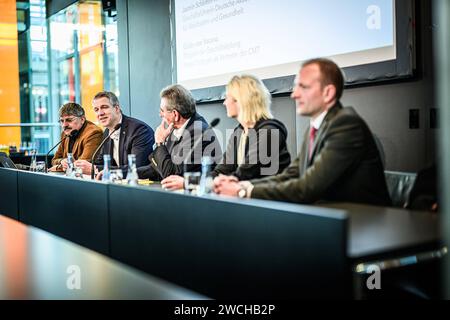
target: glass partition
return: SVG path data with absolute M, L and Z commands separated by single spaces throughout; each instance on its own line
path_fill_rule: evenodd
M 0 4 L 0 72 L 2 76 L 0 80 L 0 150 L 6 151 L 36 147 L 39 153 L 46 153 L 49 148 L 59 141 L 61 131 L 58 122 L 58 111 L 60 106 L 68 102 L 77 102 L 84 107 L 89 120 L 96 121 L 91 105 L 92 98 L 99 91 L 105 90 L 114 91 L 118 96 L 118 63 L 117 24 L 115 20 L 102 10 L 102 2 L 98 0 L 80 1 L 73 4 L 50 17 L 46 17 L 46 0 L 2 0 Z

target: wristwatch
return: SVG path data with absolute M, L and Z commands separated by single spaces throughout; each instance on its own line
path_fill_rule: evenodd
M 156 147 L 158 147 L 164 145 L 164 143 L 162 142 L 160 143 L 155 143 Z
M 243 187 L 241 187 L 241 188 L 238 192 L 238 197 L 241 198 L 246 198 L 247 194 L 247 189 Z

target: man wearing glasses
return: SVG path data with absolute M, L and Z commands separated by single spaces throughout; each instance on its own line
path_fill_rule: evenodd
M 95 150 L 101 142 L 103 133 L 101 129 L 91 122 L 86 119 L 84 110 L 79 104 L 70 102 L 65 104 L 60 108 L 59 113 L 60 122 L 62 129 L 61 139 L 63 140 L 54 156 L 52 160 L 52 166 L 49 171 L 65 171 L 67 168 L 67 154 L 72 153 L 75 160 L 89 160 L 92 156 Z
M 180 85 L 174 84 L 163 89 L 160 94 L 161 99 L 160 106 L 161 125 L 155 130 L 155 139 L 156 149 L 149 155 L 150 164 L 145 166 L 139 166 L 137 170 L 139 178 L 159 181 L 171 175 L 183 175 L 184 171 L 192 172 L 201 170 L 201 156 L 210 156 L 215 160 L 216 155 L 221 156 L 220 144 L 213 130 L 209 129 L 209 125 L 203 117 L 197 113 L 195 100 L 191 93 L 187 89 Z

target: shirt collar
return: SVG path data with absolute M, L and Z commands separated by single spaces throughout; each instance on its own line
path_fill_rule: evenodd
M 121 126 L 119 129 L 114 132 L 110 135 L 110 139 L 117 141 L 119 140 L 121 130 Z M 121 115 L 120 117 L 119 124 L 123 123 L 122 122 L 122 118 L 123 119 Z
M 313 120 L 310 121 L 310 126 L 316 128 L 314 129 L 319 130 L 320 127 L 328 111 L 329 110 L 325 110 L 317 117 Z
M 188 124 L 190 120 L 190 118 L 189 117 L 186 121 L 180 128 L 176 129 L 173 130 L 173 134 L 177 139 L 178 141 L 182 136 L 184 131 Z

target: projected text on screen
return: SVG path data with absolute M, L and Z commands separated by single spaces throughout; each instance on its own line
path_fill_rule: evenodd
M 331 57 L 342 67 L 392 60 L 396 58 L 395 23 L 394 0 L 271 0 L 175 0 L 177 81 L 184 84 L 191 89 L 210 87 L 225 84 L 231 76 L 237 73 L 251 73 L 265 79 L 295 74 L 301 62 L 312 57 Z

